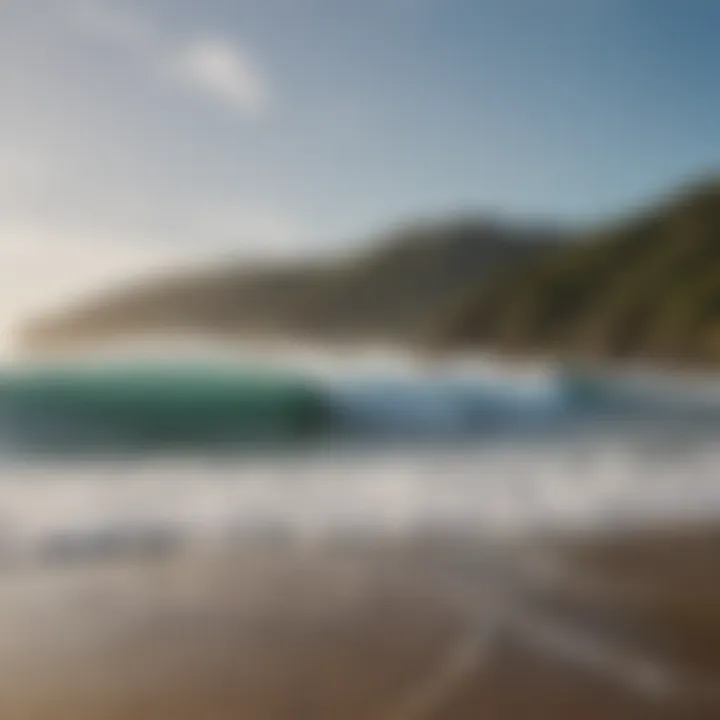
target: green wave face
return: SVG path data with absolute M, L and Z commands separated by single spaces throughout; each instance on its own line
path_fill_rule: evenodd
M 325 404 L 322 392 L 299 378 L 276 376 L 258 369 L 237 369 L 207 366 L 168 365 L 128 365 L 46 368 L 6 375 L 0 379 L 0 412 L 6 432 L 14 443 L 46 447 L 135 448 L 162 446 L 283 440 L 312 436 L 320 431 L 325 421 Z

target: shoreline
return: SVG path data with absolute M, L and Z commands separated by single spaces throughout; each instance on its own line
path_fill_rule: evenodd
M 118 337 L 110 340 L 85 340 L 73 341 L 51 348 L 24 348 L 17 343 L 12 344 L 4 359 L 5 364 L 28 364 L 88 358 L 162 358 L 178 353 L 188 358 L 230 360 L 240 359 L 275 364 L 285 367 L 296 365 L 303 367 L 380 368 L 390 371 L 430 376 L 448 369 L 453 372 L 464 371 L 470 374 L 504 370 L 506 374 L 529 375 L 548 374 L 563 368 L 576 368 L 589 374 L 630 379 L 641 376 L 693 384 L 720 383 L 720 369 L 711 369 L 705 364 L 682 363 L 639 358 L 623 360 L 577 355 L 562 356 L 558 353 L 505 351 L 491 346 L 477 348 L 457 346 L 437 349 L 424 346 L 375 340 L 317 341 L 306 337 L 249 335 L 245 339 L 191 332 L 185 333 L 143 333 Z

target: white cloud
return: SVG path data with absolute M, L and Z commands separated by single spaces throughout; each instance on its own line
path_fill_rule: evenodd
M 87 37 L 110 44 L 127 55 L 154 77 L 167 81 L 174 85 L 218 100 L 228 108 L 243 115 L 255 115 L 267 108 L 269 93 L 268 82 L 257 61 L 245 47 L 229 38 L 217 36 L 203 36 L 176 38 L 165 32 L 147 15 L 129 5 L 107 0 L 77 0 L 69 6 L 69 19 L 73 27 Z
M 267 89 L 265 81 L 254 61 L 245 50 L 219 38 L 208 38 L 189 41 L 177 53 L 174 68 L 177 76 L 187 87 L 196 89 L 211 95 L 243 113 L 255 113 L 264 109 L 267 104 Z

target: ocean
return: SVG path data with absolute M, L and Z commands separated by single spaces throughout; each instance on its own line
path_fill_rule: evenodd
M 716 480 L 720 459 L 720 401 L 708 401 L 713 393 L 681 392 L 676 382 L 637 393 L 638 383 L 601 380 L 589 396 L 564 369 L 538 366 L 510 367 L 488 360 L 426 367 L 397 353 L 377 352 L 340 359 L 314 352 L 228 357 L 162 355 L 46 365 L 27 372 L 8 365 L 0 389 L 0 559 L 7 567 L 69 562 L 192 547 L 198 543 L 236 544 L 256 535 L 300 543 L 364 536 L 400 539 L 432 531 L 482 536 L 608 532 L 650 523 L 713 517 L 720 506 L 720 485 Z M 315 423 L 319 398 L 323 423 Z

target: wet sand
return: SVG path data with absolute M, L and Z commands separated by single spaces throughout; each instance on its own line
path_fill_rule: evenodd
M 715 572 L 720 530 L 704 528 L 687 531 L 648 532 L 613 542 L 551 543 L 520 547 L 426 538 L 413 545 L 370 543 L 308 547 L 259 543 L 231 551 L 208 548 L 187 553 L 82 566 L 7 572 L 0 593 L 0 717 L 4 720 L 238 720 L 477 720 L 661 718 L 720 718 L 720 577 Z

